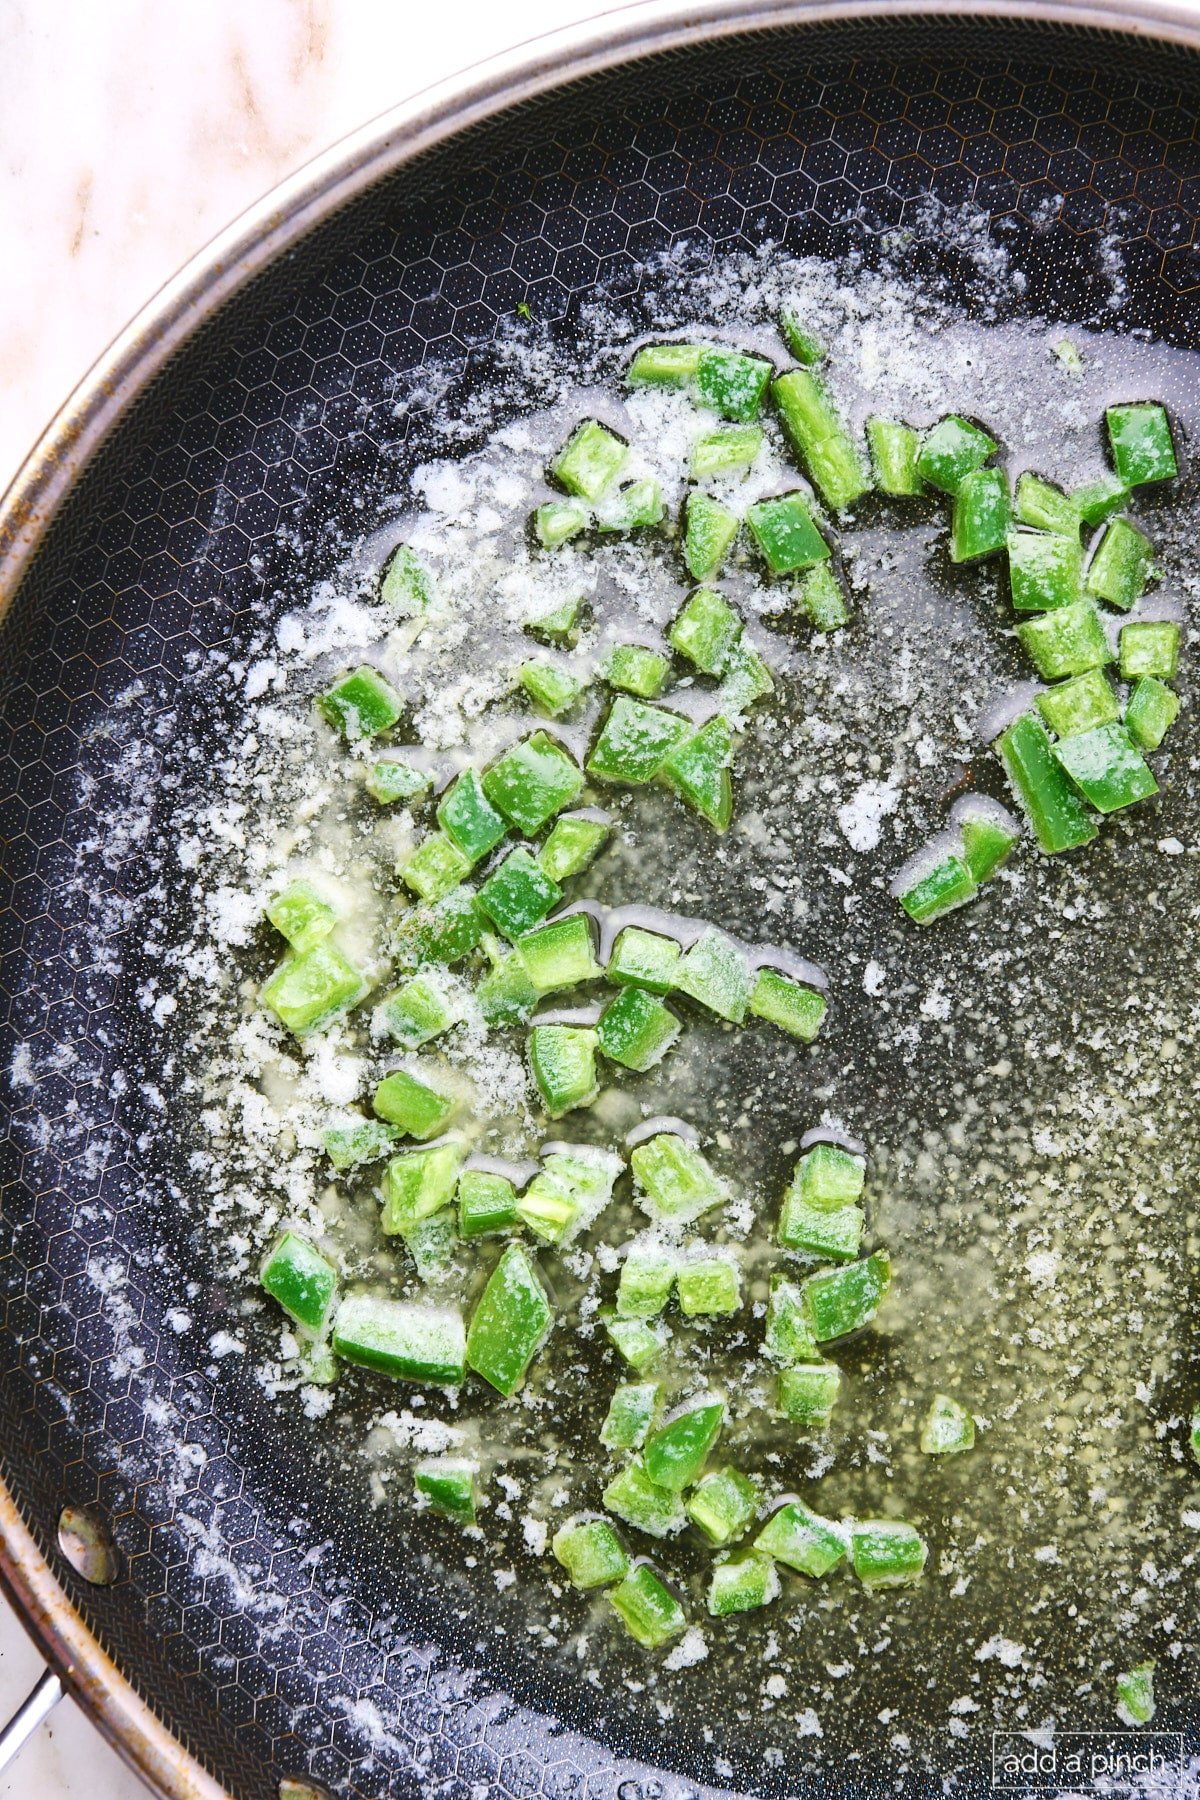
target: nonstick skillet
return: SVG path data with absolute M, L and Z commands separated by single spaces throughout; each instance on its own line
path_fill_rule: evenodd
M 396 377 L 432 364 L 465 387 L 501 322 L 522 304 L 569 336 L 591 290 L 632 291 L 644 260 L 682 240 L 721 255 L 776 241 L 794 253 L 875 259 L 889 233 L 910 232 L 919 265 L 969 312 L 978 303 L 971 261 L 930 222 L 929 201 L 986 215 L 1024 279 L 1023 312 L 1079 325 L 1106 317 L 1105 255 L 1119 249 L 1125 287 L 1114 327 L 1185 349 L 1200 342 L 1200 19 L 1182 7 L 886 4 L 638 10 L 509 60 L 383 120 L 275 196 L 168 289 L 80 390 L 8 495 L 0 525 L 4 606 L 2 1028 L 11 1107 L 3 1146 L 0 1550 L 4 1582 L 53 1668 L 132 1764 L 165 1794 L 264 1799 L 308 1782 L 337 1795 L 618 1795 L 624 1800 L 725 1790 L 759 1793 L 986 1792 L 993 1779 L 991 1727 L 1039 1722 L 987 1716 L 956 1733 L 932 1725 L 898 1646 L 888 1725 L 848 1717 L 822 1744 L 795 1733 L 782 1759 L 767 1757 L 763 1721 L 711 1686 L 664 1721 L 650 1691 L 571 1680 L 494 1623 L 494 1587 L 444 1587 L 403 1531 L 315 1467 L 308 1425 L 284 1431 L 243 1370 L 207 1349 L 236 1311 L 204 1236 L 163 1198 L 188 1172 L 195 1122 L 160 1105 L 165 1049 L 133 995 L 146 976 L 152 845 L 106 826 L 149 790 L 160 795 L 152 832 L 169 835 L 179 772 L 215 756 L 231 721 L 188 686 L 191 653 L 223 645 L 233 659 L 268 603 L 263 573 L 289 520 L 336 515 L 421 448 L 420 409 L 394 411 Z M 1200 1682 L 1180 1668 L 1156 1725 L 1176 1735 L 1177 1769 L 1200 1754 Z M 1187 980 L 1181 935 L 1150 924 L 1096 955 L 1154 964 L 1171 938 L 1168 979 Z M 887 1746 L 898 1730 L 925 1733 L 915 1765 Z M 1178 1601 L 1195 1641 L 1195 1571 Z M 182 1335 L 168 1321 L 185 1303 L 197 1329 Z M 1088 1595 L 1101 1629 L 1111 1597 Z

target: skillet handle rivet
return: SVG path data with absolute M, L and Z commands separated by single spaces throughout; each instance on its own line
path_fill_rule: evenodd
M 59 1515 L 57 1537 L 59 1550 L 77 1574 L 93 1586 L 109 1586 L 116 1580 L 119 1570 L 118 1554 L 107 1527 L 91 1510 L 67 1504 Z

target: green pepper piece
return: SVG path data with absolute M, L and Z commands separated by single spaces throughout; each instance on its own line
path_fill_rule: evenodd
M 1180 700 L 1169 688 L 1155 677 L 1144 677 L 1137 682 L 1126 705 L 1123 722 L 1133 741 L 1143 750 L 1155 750 L 1159 748 L 1168 730 L 1177 717 L 1180 709 Z
M 877 1251 L 867 1258 L 830 1271 L 809 1276 L 802 1285 L 805 1306 L 817 1341 L 823 1343 L 863 1329 L 872 1322 L 890 1284 L 890 1260 L 886 1251 Z
M 966 795 L 954 805 L 951 814 L 952 823 L 958 827 L 962 844 L 964 862 L 977 885 L 987 880 L 1005 863 L 1020 839 L 1021 828 L 1002 805 L 983 796 Z
M 597 1033 L 593 1028 L 551 1024 L 533 1027 L 529 1039 L 529 1059 L 534 1079 L 546 1110 L 551 1118 L 557 1118 L 571 1110 L 591 1104 L 600 1091 L 596 1065 Z
M 737 1311 L 741 1305 L 740 1272 L 737 1265 L 727 1255 L 716 1255 L 683 1262 L 677 1271 L 676 1284 L 679 1309 L 684 1316 L 723 1316 Z
M 831 549 L 813 521 L 805 496 L 797 492 L 755 503 L 747 511 L 746 520 L 752 535 L 770 572 L 777 575 L 809 569 L 829 558 Z
M 1008 538 L 1009 574 L 1013 608 L 1019 612 L 1041 612 L 1055 610 L 1079 602 L 1082 590 L 1082 548 L 1077 530 L 1073 535 L 1024 529 L 1011 532 Z
M 551 1242 L 561 1242 L 589 1224 L 609 1201 L 622 1166 L 621 1159 L 612 1153 L 583 1145 L 562 1148 L 546 1156 L 541 1170 L 518 1201 L 518 1215 L 539 1235 Z
M 296 952 L 303 953 L 328 936 L 337 921 L 337 913 L 316 891 L 309 882 L 301 880 L 293 883 L 271 900 L 265 909 L 266 918 L 284 937 Z
M 401 1152 L 388 1161 L 380 1186 L 383 1203 L 381 1229 L 385 1235 L 402 1234 L 407 1227 L 420 1220 L 432 1216 L 452 1204 L 463 1159 L 461 1147 L 455 1143 L 443 1143 L 426 1149 Z
M 741 422 L 753 420 L 760 412 L 766 387 L 773 373 L 771 364 L 763 359 L 750 356 L 738 351 L 717 346 L 702 348 L 697 367 L 697 399 L 730 421 Z
M 669 672 L 669 663 L 661 653 L 640 645 L 632 644 L 620 644 L 613 647 L 597 673 L 613 688 L 643 699 L 655 699 L 660 695 L 666 683 Z
M 426 836 L 407 859 L 400 870 L 401 878 L 410 889 L 431 904 L 444 897 L 463 881 L 473 866 L 471 860 L 443 832 L 433 832 Z
M 448 965 L 462 960 L 478 947 L 483 933 L 482 921 L 476 910 L 474 890 L 460 884 L 437 901 L 412 908 L 401 917 L 396 934 L 396 960 L 400 969 L 414 969 L 431 964 Z
M 661 996 L 667 994 L 673 986 L 676 969 L 682 954 L 681 947 L 675 939 L 637 927 L 626 927 L 618 934 L 606 971 L 606 978 L 613 984 L 638 986 Z
M 867 420 L 866 432 L 875 474 L 876 487 L 884 494 L 895 497 L 917 497 L 926 492 L 925 484 L 918 472 L 917 465 L 920 448 L 920 437 L 913 429 L 902 423 L 874 416 Z
M 1121 677 L 1128 680 L 1148 675 L 1169 681 L 1176 675 L 1182 630 L 1177 622 L 1170 620 L 1139 620 L 1122 626 L 1119 640 Z
M 825 562 L 810 571 L 799 584 L 797 596 L 801 608 L 817 632 L 825 634 L 843 627 L 848 622 L 849 614 L 847 603 L 830 566 Z
M 782 1368 L 777 1379 L 777 1411 L 789 1422 L 822 1428 L 829 1423 L 840 1390 L 841 1378 L 840 1370 L 833 1364 L 821 1363 L 805 1364 Z
M 690 595 L 666 634 L 673 648 L 706 674 L 719 675 L 724 671 L 731 652 L 742 633 L 742 622 L 722 594 L 701 586 Z
M 519 1244 L 506 1247 L 490 1276 L 472 1316 L 466 1339 L 466 1364 L 505 1397 L 511 1397 L 522 1385 L 531 1362 L 546 1340 L 553 1323 L 553 1313 L 535 1264 Z
M 395 725 L 403 713 L 403 702 L 389 682 L 375 669 L 368 665 L 362 665 L 342 678 L 321 696 L 318 702 L 319 710 L 329 723 L 339 728 L 347 741 L 352 742 L 371 737 Z
M 917 459 L 917 472 L 928 483 L 946 493 L 954 495 L 965 477 L 986 463 L 996 449 L 995 441 L 984 431 L 959 415 L 947 415 L 925 435 Z
M 814 1579 L 819 1579 L 831 1572 L 846 1557 L 846 1540 L 834 1522 L 814 1512 L 799 1500 L 783 1505 L 771 1518 L 755 1540 L 755 1548 L 793 1570 Z
M 725 714 L 740 715 L 757 700 L 765 698 L 774 692 L 774 680 L 769 668 L 744 635 L 732 650 L 719 690 L 719 700 Z
M 345 1171 L 379 1159 L 388 1154 L 392 1146 L 401 1134 L 393 1127 L 376 1120 L 364 1120 L 352 1127 L 328 1127 L 322 1134 L 323 1145 L 335 1169 Z
M 286 1229 L 275 1241 L 263 1260 L 260 1269 L 260 1283 L 295 1323 L 316 1336 L 323 1330 L 332 1307 L 337 1288 L 337 1271 L 331 1263 L 306 1237 Z
M 517 940 L 517 952 L 533 987 L 539 995 L 574 986 L 598 978 L 603 972 L 595 959 L 592 926 L 587 913 L 576 913 L 536 929 Z
M 1024 471 L 1018 478 L 1016 489 L 1016 515 L 1022 524 L 1057 534 L 1078 537 L 1081 521 L 1079 505 L 1076 499 L 1031 471 Z
M 807 368 L 787 372 L 772 383 L 771 392 L 784 432 L 803 466 L 829 506 L 837 510 L 848 506 L 870 487 L 869 474 L 836 409 L 820 381 Z
M 723 1401 L 711 1399 L 699 1404 L 690 1402 L 669 1418 L 647 1438 L 642 1460 L 646 1474 L 658 1486 L 678 1495 L 696 1481 L 719 1436 L 725 1420 L 725 1406 Z
M 920 1579 L 928 1553 L 927 1546 L 915 1527 L 897 1520 L 878 1519 L 853 1522 L 851 1529 L 851 1558 L 855 1573 L 867 1587 L 908 1585 Z
M 507 821 L 491 805 L 485 796 L 480 778 L 474 769 L 467 769 L 458 778 L 444 796 L 437 809 L 438 823 L 444 833 L 472 866 L 497 846 L 507 833 Z
M 634 531 L 651 528 L 660 524 L 666 511 L 660 484 L 654 477 L 645 477 L 628 483 L 607 498 L 596 510 L 595 523 L 598 532 L 627 534 Z
M 1028 620 L 1017 626 L 1017 636 L 1044 678 L 1051 679 L 1080 674 L 1092 668 L 1099 668 L 1114 659 L 1100 619 L 1090 601 L 1082 600 Z
M 656 1223 L 688 1223 L 726 1198 L 726 1187 L 697 1149 L 685 1139 L 673 1133 L 663 1132 L 635 1146 L 631 1153 L 630 1162 L 638 1190 L 637 1203 Z
M 455 1110 L 456 1101 L 406 1070 L 397 1070 L 385 1077 L 376 1087 L 373 1099 L 374 1110 L 379 1117 L 408 1135 L 421 1139 L 435 1136 L 443 1129 Z
M 704 580 L 718 570 L 737 535 L 740 523 L 737 515 L 702 491 L 694 490 L 688 496 L 685 504 L 683 550 L 684 565 L 693 580 Z
M 797 1162 L 792 1185 L 808 1204 L 831 1209 L 858 1202 L 864 1193 L 866 1164 L 864 1155 L 827 1141 L 818 1141 L 810 1146 Z
M 772 969 L 764 968 L 757 972 L 749 1003 L 750 1013 L 769 1022 L 805 1043 L 813 1042 L 820 1031 L 827 1009 L 827 1000 L 822 993 L 804 986 Z
M 906 872 L 901 878 L 907 883 L 898 894 L 901 906 L 915 923 L 923 925 L 932 923 L 974 898 L 977 891 L 976 881 L 963 857 L 952 851 L 937 856 L 930 865 L 927 860 L 928 853 L 917 857 L 911 875 Z
M 423 795 L 432 786 L 432 776 L 426 771 L 418 768 L 398 754 L 388 753 L 376 757 L 365 767 L 364 784 L 370 797 L 381 805 L 410 802 Z
M 544 659 L 533 659 L 522 664 L 519 671 L 520 684 L 538 709 L 548 717 L 557 718 L 568 712 L 574 707 L 585 690 L 585 684 L 569 671 Z
M 823 344 L 803 326 L 797 313 L 789 306 L 781 310 L 779 318 L 779 330 L 785 344 L 795 360 L 805 366 L 811 366 L 823 360 L 826 354 Z
M 301 954 L 291 956 L 278 966 L 261 989 L 260 999 L 293 1034 L 299 1037 L 307 1035 L 361 1000 L 368 990 L 369 984 L 338 949 L 326 939 Z
M 611 1525 L 604 1519 L 592 1517 L 568 1520 L 555 1534 L 552 1540 L 553 1554 L 566 1571 L 573 1585 L 584 1592 L 604 1587 L 625 1577 L 630 1567 L 629 1558 Z
M 1117 1711 L 1123 1722 L 1132 1727 L 1151 1723 L 1156 1711 L 1153 1689 L 1153 1676 L 1155 1662 L 1148 1660 L 1116 1676 Z
M 611 833 L 611 821 L 603 815 L 567 814 L 559 817 L 538 854 L 538 864 L 550 880 L 560 883 L 586 870 Z
M 435 1215 L 405 1223 L 399 1234 L 413 1261 L 419 1279 L 426 1283 L 439 1283 L 446 1278 L 452 1268 L 457 1242 L 454 1215 L 447 1207 Z
M 476 1521 L 476 1501 L 475 1480 L 478 1466 L 463 1458 L 442 1456 L 420 1460 L 413 1468 L 414 1492 L 430 1509 L 458 1524 L 473 1525 Z
M 1059 738 L 1067 737 L 1116 721 L 1119 716 L 1117 697 L 1106 675 L 1095 668 L 1037 695 L 1037 706 L 1043 718 Z
M 613 702 L 587 763 L 588 772 L 605 780 L 639 786 L 650 781 L 658 774 L 671 750 L 692 734 L 690 723 L 676 713 L 620 695 Z
M 600 1431 L 600 1441 L 607 1449 L 638 1449 L 644 1441 L 651 1424 L 659 1392 L 657 1382 L 623 1384 L 615 1390 Z
M 975 1440 L 975 1422 L 970 1412 L 952 1397 L 938 1393 L 931 1403 L 922 1426 L 920 1437 L 920 1449 L 926 1455 L 942 1455 L 961 1453 L 973 1447 Z
M 763 441 L 763 431 L 758 425 L 730 425 L 718 427 L 701 435 L 693 444 L 690 459 L 690 472 L 693 479 L 699 481 L 746 471 L 758 457 Z
M 640 1459 L 633 1459 L 609 1482 L 602 1495 L 603 1505 L 630 1526 L 656 1538 L 663 1538 L 676 1533 L 686 1525 L 686 1518 L 678 1494 L 653 1482 Z
M 1103 815 L 1133 804 L 1158 792 L 1158 783 L 1126 729 L 1121 724 L 1110 724 L 1060 741 L 1054 746 L 1054 757 L 1090 804 Z
M 789 1366 L 799 1363 L 820 1363 L 823 1359 L 809 1320 L 800 1286 L 786 1277 L 774 1274 L 771 1279 L 764 1331 L 763 1347 L 766 1354 L 779 1364 Z
M 1189 1438 L 1193 1459 L 1200 1465 L 1200 1411 L 1192 1415 Z
M 606 1331 L 616 1350 L 637 1373 L 645 1374 L 658 1363 L 669 1336 L 663 1328 L 655 1328 L 643 1320 L 618 1318 L 614 1313 L 603 1317 Z
M 415 1050 L 463 1020 L 464 1013 L 457 1000 L 451 998 L 436 972 L 425 972 L 414 976 L 400 988 L 385 996 L 375 1009 L 375 1019 L 394 1038 L 406 1048 Z
M 791 1185 L 785 1192 L 777 1230 L 778 1241 L 784 1248 L 801 1251 L 824 1260 L 848 1261 L 858 1255 L 866 1218 L 861 1208 L 853 1203 L 831 1203 L 815 1200 L 805 1191 L 802 1162 Z
M 492 968 L 481 980 L 476 990 L 476 998 L 485 1021 L 490 1025 L 526 1024 L 536 1006 L 538 997 L 515 951 L 496 958 Z
M 1129 501 L 1129 489 L 1116 475 L 1107 472 L 1101 476 L 1073 490 L 1070 497 L 1078 509 L 1083 523 L 1089 526 L 1100 525 Z
M 1049 855 L 1091 842 L 1097 836 L 1097 827 L 1055 759 L 1049 737 L 1038 719 L 1027 713 L 999 736 L 995 746 L 1017 799 L 1030 822 L 1040 848 Z
M 743 1024 L 749 1007 L 754 983 L 745 955 L 734 941 L 718 930 L 709 928 L 680 960 L 674 980 L 675 989 L 695 1000 L 720 1017 L 736 1024 Z
M 419 616 L 432 608 L 436 597 L 434 580 L 425 562 L 409 544 L 399 544 L 387 563 L 380 587 L 380 599 L 398 614 L 407 617 Z
M 674 1284 L 677 1260 L 673 1252 L 656 1243 L 634 1241 L 629 1247 L 621 1269 L 616 1305 L 620 1317 L 649 1318 L 660 1314 L 669 1299 Z
M 712 1570 L 707 1597 L 707 1608 L 710 1615 L 721 1617 L 756 1609 L 773 1601 L 780 1591 L 779 1576 L 772 1561 L 764 1556 L 751 1552 L 740 1557 L 717 1565 Z
M 345 1296 L 335 1315 L 331 1346 L 342 1360 L 392 1377 L 430 1385 L 458 1385 L 465 1377 L 465 1332 L 461 1313 L 455 1309 L 392 1300 L 361 1292 Z
M 472 1239 L 509 1231 L 517 1222 L 517 1198 L 514 1183 L 502 1174 L 482 1169 L 468 1167 L 462 1171 L 458 1181 L 457 1194 L 459 1233 L 463 1239 Z
M 1109 521 L 1089 563 L 1086 579 L 1086 590 L 1121 610 L 1129 610 L 1142 595 L 1153 573 L 1152 548 L 1149 539 L 1124 517 L 1114 517 Z
M 973 561 L 995 553 L 1006 547 L 1011 516 L 1011 505 L 1006 474 L 997 468 L 976 469 L 963 477 L 954 495 L 949 556 L 954 563 Z
M 1170 425 L 1164 407 L 1154 403 L 1136 403 L 1107 408 L 1105 416 L 1117 477 L 1129 488 L 1173 478 L 1178 472 Z
M 615 479 L 628 457 L 628 444 L 596 419 L 585 419 L 579 424 L 550 464 L 550 473 L 569 495 L 594 503 L 599 500 Z
M 728 719 L 718 715 L 670 751 L 661 765 L 660 777 L 683 801 L 697 811 L 719 833 L 723 833 L 731 823 L 733 802 L 729 765 L 733 752 L 733 734 Z
M 584 784 L 583 774 L 570 756 L 544 732 L 539 731 L 509 749 L 483 776 L 483 788 L 488 800 L 514 826 L 526 836 L 533 836 L 555 816 L 576 800 Z
M 686 1614 L 676 1598 L 646 1563 L 633 1565 L 627 1576 L 616 1586 L 607 1590 L 606 1596 L 629 1633 L 642 1648 L 658 1649 L 685 1630 L 687 1622 Z
M 523 627 L 524 631 L 539 641 L 554 645 L 574 646 L 578 638 L 584 606 L 584 596 L 576 595 L 558 603 L 547 611 L 526 622 Z
M 702 350 L 702 346 L 686 343 L 670 342 L 645 346 L 636 352 L 627 370 L 626 379 L 630 385 L 656 385 L 674 387 L 688 386 L 696 379 Z
M 523 847 L 519 846 L 509 854 L 477 892 L 476 907 L 511 941 L 516 941 L 531 931 L 562 898 L 562 889 L 545 874 L 535 859 Z
M 644 1072 L 657 1065 L 679 1037 L 681 1028 L 679 1020 L 659 999 L 640 988 L 629 985 L 604 1009 L 598 1024 L 598 1041 L 601 1052 L 612 1061 L 636 1072 Z
M 735 1468 L 727 1467 L 711 1471 L 703 1476 L 685 1502 L 685 1510 L 689 1519 L 713 1546 L 721 1548 L 741 1537 L 756 1515 L 757 1495 L 753 1484 Z

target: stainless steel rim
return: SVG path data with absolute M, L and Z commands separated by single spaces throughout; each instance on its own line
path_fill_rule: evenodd
M 0 503 L 0 617 L 71 487 L 129 406 L 185 342 L 235 291 L 343 205 L 421 154 L 515 105 L 592 74 L 678 48 L 749 32 L 882 17 L 1012 19 L 1121 32 L 1183 49 L 1200 50 L 1200 0 L 692 0 L 649 0 L 537 39 L 465 71 L 405 101 L 317 157 L 241 216 L 180 270 L 120 334 L 79 384 L 29 454 Z M 150 1709 L 103 1649 L 68 1598 L 0 1478 L 0 1582 L 49 1663 L 129 1765 L 166 1800 L 223 1800 L 224 1791 Z

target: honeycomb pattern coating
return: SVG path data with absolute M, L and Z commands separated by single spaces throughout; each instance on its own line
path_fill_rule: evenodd
M 273 1413 L 247 1373 L 203 1346 L 236 1323 L 237 1298 L 214 1279 L 207 1248 L 179 1225 L 163 1182 L 184 1179 L 188 1122 L 162 1112 L 144 1084 L 162 1082 L 160 1040 L 134 992 L 154 967 L 138 948 L 155 908 L 152 844 L 96 831 L 95 819 L 125 795 L 161 789 L 156 829 L 168 832 L 181 747 L 212 748 L 227 722 L 198 704 L 185 679 L 198 651 L 237 650 L 268 609 L 276 534 L 396 484 L 424 431 L 421 403 L 395 408 L 396 379 L 445 362 L 460 382 L 519 303 L 569 333 L 581 299 L 598 282 L 619 294 L 637 286 L 639 260 L 684 238 L 735 249 L 775 240 L 798 252 L 877 254 L 888 233 L 910 229 L 923 264 L 973 294 L 969 262 L 931 202 L 987 212 L 1026 282 L 1024 306 L 1077 322 L 1113 318 L 1115 250 L 1124 273 L 1120 323 L 1193 343 L 1200 323 L 1200 134 L 1190 64 L 1126 45 L 975 26 L 968 42 L 944 23 L 932 55 L 915 28 L 893 23 L 886 41 L 866 28 L 815 38 L 756 39 L 596 81 L 568 103 L 550 99 L 441 153 L 356 204 L 210 326 L 135 412 L 65 510 L 5 619 L 0 777 L 6 852 L 0 920 L 0 1057 L 15 1073 L 13 1124 L 2 1148 L 0 1403 L 6 1478 L 73 1597 L 117 1662 L 238 1800 L 267 1800 L 280 1775 L 307 1776 L 345 1795 L 676 1796 L 717 1775 L 698 1734 L 613 1704 L 600 1742 L 601 1700 L 543 1676 L 518 1646 L 481 1648 L 483 1635 L 377 1554 L 370 1521 L 324 1488 L 303 1429 L 281 1441 Z M 63 1502 L 92 1507 L 110 1522 L 122 1557 L 122 1580 L 100 1596 L 85 1589 L 50 1546 Z M 772 1791 L 753 1729 L 726 1721 L 727 1785 Z M 960 1792 L 987 1788 L 986 1754 L 968 1746 Z M 854 1793 L 882 1793 L 889 1770 L 856 1771 Z M 177 1308 L 196 1315 L 191 1333 L 172 1329 Z M 319 1569 L 304 1547 L 329 1541 Z M 833 1772 L 823 1792 L 850 1792 Z

